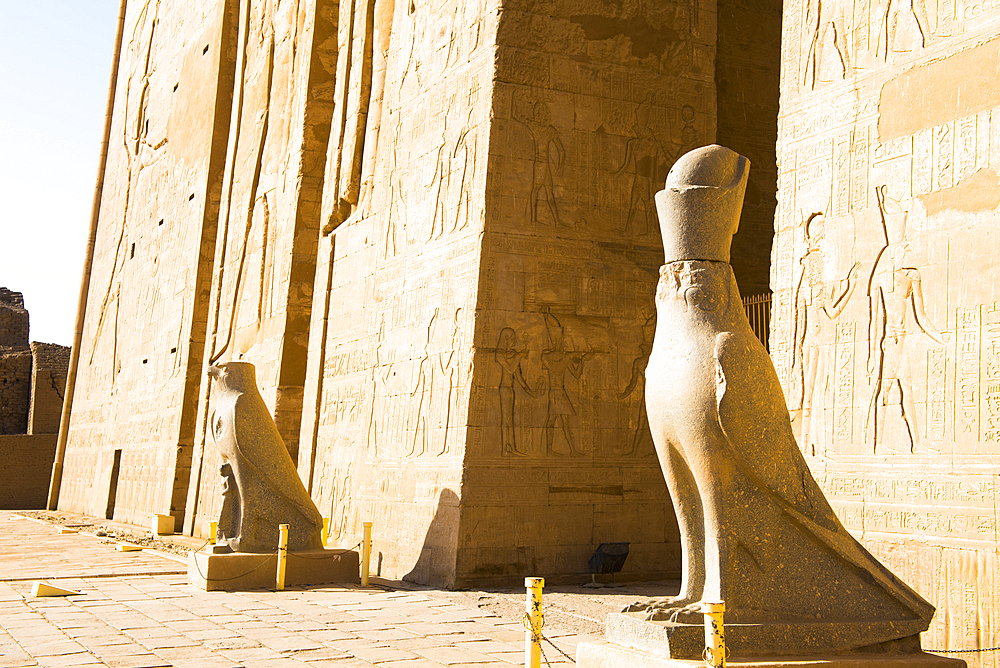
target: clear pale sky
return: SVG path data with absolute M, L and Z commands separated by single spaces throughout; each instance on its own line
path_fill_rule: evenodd
M 101 139 L 119 0 L 0 0 L 0 130 L 0 286 L 22 293 L 30 316 L 30 340 L 71 345 Z

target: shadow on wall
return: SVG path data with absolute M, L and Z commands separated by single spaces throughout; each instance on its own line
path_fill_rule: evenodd
M 404 581 L 450 588 L 454 586 L 455 578 L 456 557 L 459 523 L 459 496 L 448 488 L 441 490 L 436 511 L 426 533 L 420 555 L 412 570 L 402 577 Z

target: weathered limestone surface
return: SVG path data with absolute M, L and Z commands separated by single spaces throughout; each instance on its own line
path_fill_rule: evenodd
M 186 496 L 205 337 L 206 316 L 225 153 L 234 56 L 235 4 L 200 1 L 130 4 L 126 16 L 106 176 L 60 499 L 61 507 L 103 517 L 107 510 L 115 519 L 146 525 L 150 513 L 182 515 Z
M 294 462 L 297 456 L 320 213 L 320 199 L 333 104 L 333 79 L 337 62 L 336 2 L 320 0 L 300 4 L 251 2 L 239 19 L 239 33 L 234 46 L 237 73 L 231 113 L 210 299 L 208 306 L 208 338 L 201 375 L 192 480 L 187 492 L 186 530 L 202 534 L 219 513 L 221 500 L 216 490 L 219 461 L 206 418 L 213 400 L 207 370 L 212 364 L 236 360 L 248 360 L 256 366 L 259 389 Z
M 403 576 L 416 568 L 419 580 L 453 581 L 458 515 L 466 447 L 474 331 L 487 161 L 497 7 L 473 2 L 414 3 L 340 3 L 335 111 L 326 165 L 307 377 L 298 470 L 324 516 L 330 516 L 330 543 L 348 548 L 360 541 L 363 521 L 376 522 L 376 550 L 383 574 Z
M 45 507 L 56 443 L 56 434 L 0 434 L 0 509 L 36 509 Z
M 58 434 L 68 366 L 71 349 L 65 346 L 35 342 L 30 343 L 32 362 L 31 393 L 28 417 L 27 434 Z
M 807 461 L 841 519 L 877 557 L 939 609 L 923 644 L 942 649 L 973 649 L 999 645 L 997 515 L 1000 407 L 1000 294 L 996 280 L 1000 153 L 1000 94 L 996 76 L 1000 61 L 1000 8 L 989 2 L 930 3 L 790 0 L 784 4 L 779 162 L 779 209 L 771 273 L 775 297 L 771 348 Z M 973 666 L 994 666 L 995 654 L 965 655 Z
M 22 294 L 0 287 L 0 434 L 24 434 L 27 429 L 27 419 L 30 403 L 32 358 L 28 343 L 29 315 L 24 306 Z

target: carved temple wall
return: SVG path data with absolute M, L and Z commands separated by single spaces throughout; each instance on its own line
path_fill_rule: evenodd
M 125 20 L 100 218 L 60 498 L 60 507 L 147 526 L 150 513 L 167 513 L 184 507 L 193 438 L 195 411 L 205 336 L 205 318 L 221 186 L 232 75 L 230 30 L 235 26 L 230 5 L 201 1 L 188 3 L 130 3 Z
M 213 405 L 206 367 L 239 359 L 256 364 L 258 385 L 308 489 L 330 523 L 331 543 L 350 548 L 360 539 L 363 521 L 376 522 L 373 572 L 449 586 L 517 580 L 528 572 L 580 580 L 598 543 L 630 541 L 624 577 L 667 577 L 679 573 L 677 529 L 644 414 L 644 372 L 655 327 L 653 297 L 662 252 L 653 199 L 676 157 L 725 136 L 759 164 L 759 198 L 747 202 L 744 251 L 733 255 L 743 287 L 761 293 L 770 232 L 774 98 L 756 79 L 777 74 L 777 22 L 773 3 L 677 1 L 631 6 L 593 2 L 402 0 L 188 3 L 163 0 L 128 5 L 110 151 L 59 507 L 146 525 L 149 513 L 171 513 L 189 534 L 205 535 L 220 506 L 217 450 L 205 427 Z M 775 39 L 745 40 L 738 26 L 759 19 Z
M 771 275 L 774 292 L 771 348 L 806 458 L 847 527 L 893 570 L 939 608 L 923 646 L 947 649 L 975 649 L 1000 645 L 996 575 L 998 564 L 997 504 L 1000 451 L 1000 296 L 996 281 L 997 207 L 1000 201 L 1000 90 L 994 85 L 1000 61 L 1000 11 L 993 2 L 866 2 L 787 0 L 783 20 L 778 209 Z M 972 666 L 996 666 L 996 653 L 961 655 Z
M 217 517 L 221 502 L 218 492 L 220 459 L 208 426 L 212 404 L 212 386 L 206 370 L 210 364 L 239 360 L 255 363 L 257 384 L 293 460 L 297 457 L 320 215 L 320 200 L 334 97 L 333 90 L 337 58 L 335 1 L 274 4 L 263 0 L 249 3 L 240 10 L 234 48 L 236 78 L 231 109 L 210 295 L 207 307 L 207 342 L 198 377 L 199 389 L 191 481 L 187 491 L 185 530 L 199 532 Z
M 340 40 L 347 50 L 347 25 L 369 41 L 372 57 L 365 59 L 363 44 L 338 61 L 337 103 L 323 194 L 323 232 L 320 237 L 298 470 L 324 515 L 331 516 L 330 540 L 349 548 L 359 541 L 364 520 L 376 522 L 375 569 L 386 575 L 452 583 L 468 429 L 480 253 L 485 216 L 483 193 L 486 174 L 496 9 L 476 3 L 440 2 L 414 5 L 374 2 L 341 5 Z M 362 31 L 368 10 L 373 13 L 369 32 Z M 368 108 L 363 123 L 356 111 Z
M 529 2 L 505 3 L 497 35 L 497 61 L 485 196 L 486 214 L 476 328 L 476 352 L 456 571 L 459 583 L 517 576 L 528 571 L 579 576 L 598 543 L 624 541 L 632 543 L 625 571 L 659 577 L 678 574 L 679 554 L 673 512 L 648 430 L 644 403 L 645 369 L 655 324 L 653 298 L 663 251 L 653 199 L 675 159 L 692 148 L 715 140 L 715 8 L 708 3 L 662 2 L 625 17 L 598 3 L 556 2 L 542 9 Z

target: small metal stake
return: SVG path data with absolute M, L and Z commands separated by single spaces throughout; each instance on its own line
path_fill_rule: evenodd
M 541 631 L 543 624 L 543 615 L 541 611 L 542 593 L 544 582 L 544 578 L 525 578 L 526 596 L 526 604 L 525 619 L 526 623 L 525 640 L 525 668 L 540 668 L 541 656 Z
M 280 591 L 284 589 L 285 579 L 285 571 L 287 555 L 287 547 L 289 528 L 289 524 L 279 524 L 279 541 L 277 555 L 277 576 L 276 589 Z
M 702 612 L 705 617 L 705 640 L 706 646 L 703 656 L 708 668 L 725 668 L 727 651 L 725 643 L 723 614 L 725 609 L 725 602 L 708 602 L 702 601 Z
M 361 567 L 361 587 L 367 587 L 369 583 L 369 565 L 372 542 L 371 538 L 372 522 L 363 522 L 364 531 L 362 544 Z
M 210 526 L 209 545 L 215 545 L 216 543 L 218 527 L 218 522 L 210 522 Z

